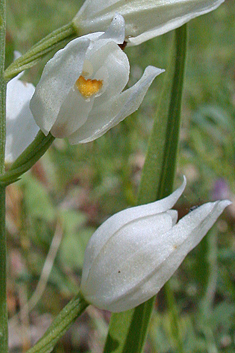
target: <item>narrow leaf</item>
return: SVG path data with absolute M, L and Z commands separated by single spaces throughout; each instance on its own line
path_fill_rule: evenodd
M 65 44 L 76 36 L 76 32 L 74 28 L 72 23 L 70 23 L 54 31 L 41 40 L 31 48 L 23 55 L 16 60 L 6 69 L 4 74 L 5 80 L 8 80 L 16 76 L 16 75 L 24 70 L 28 69 L 37 64 L 40 59 L 48 53 L 59 46 Z
M 178 146 L 180 125 L 180 118 L 184 71 L 185 65 L 187 36 L 186 25 L 174 31 L 176 34 L 174 47 L 171 53 L 171 59 L 167 71 L 164 87 L 150 138 L 145 164 L 143 169 L 138 198 L 138 204 L 147 203 L 166 196 L 172 192 L 175 173 Z M 146 338 L 148 326 L 155 301 L 155 297 L 136 308 L 127 312 L 114 314 L 112 315 L 104 353 L 142 353 Z

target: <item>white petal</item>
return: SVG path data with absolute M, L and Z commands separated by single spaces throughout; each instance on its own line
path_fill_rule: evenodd
M 110 129 L 126 118 L 128 116 L 138 109 L 146 93 L 154 78 L 161 73 L 165 71 L 152 66 L 148 66 L 140 80 L 133 86 L 116 97 L 106 105 L 97 106 L 91 113 L 88 118 L 87 122 L 74 134 L 70 136 L 69 140 L 71 144 L 82 143 L 86 143 L 94 140 L 101 136 Z
M 93 66 L 94 74 L 102 67 L 106 69 L 108 73 L 107 83 L 108 87 L 107 91 L 110 97 L 121 92 L 127 84 L 129 77 L 130 68 L 129 61 L 126 54 L 113 42 L 107 42 L 98 49 L 100 50 L 93 51 L 92 54 L 88 53 L 87 57 Z M 101 104 L 103 100 L 107 105 L 107 94 L 101 96 L 97 99 L 95 104 Z M 98 101 L 101 100 L 101 103 Z
M 112 122 L 112 127 L 116 125 L 130 115 L 137 110 L 142 102 L 147 91 L 153 81 L 155 77 L 164 72 L 165 70 L 157 68 L 152 66 L 148 66 L 145 70 L 143 75 L 139 81 L 133 86 L 127 90 L 122 93 L 116 103 L 122 107 L 118 114 Z
M 110 97 L 119 94 L 122 89 L 124 88 L 128 81 L 129 75 L 129 62 L 125 53 L 113 42 L 102 40 L 102 47 L 100 44 L 96 50 L 97 45 L 92 46 L 93 50 L 88 50 L 86 57 L 86 61 L 91 67 L 92 71 L 92 75 L 85 76 L 85 78 L 97 79 L 103 81 L 103 86 L 101 90 L 101 94 L 99 97 L 94 96 L 88 100 L 83 97 L 76 89 L 72 88 L 62 104 L 56 121 L 51 130 L 52 135 L 56 137 L 65 137 L 69 136 L 70 142 L 76 132 L 86 121 L 91 110 L 96 111 L 95 105 L 104 102 L 106 110 L 108 107 Z
M 99 307 L 102 307 L 104 302 L 108 305 L 113 302 L 115 297 L 119 297 L 121 292 L 128 292 L 133 285 L 132 273 L 140 270 L 139 274 L 147 272 L 151 262 L 151 255 L 154 257 L 154 253 L 149 256 L 149 245 L 155 238 L 160 237 L 166 232 L 171 229 L 173 225 L 172 218 L 176 218 L 172 214 L 172 210 L 164 213 L 153 216 L 140 219 L 128 224 L 120 229 L 109 238 L 99 254 L 95 259 L 89 272 L 83 272 L 81 288 L 83 294 L 87 300 Z M 115 284 L 110 283 L 113 277 Z M 107 255 L 112 254 L 112 260 Z M 178 211 L 173 211 L 174 215 Z M 132 278 L 132 282 L 128 281 Z
M 56 121 L 51 130 L 51 134 L 55 137 L 66 137 L 70 135 L 79 128 L 85 123 L 90 112 L 93 106 L 94 101 L 94 97 L 91 97 L 89 100 L 84 98 L 78 91 L 72 88 L 63 103 L 60 110 Z
M 36 88 L 35 93 L 31 101 L 30 107 L 36 121 L 44 133 L 47 134 L 55 122 L 63 101 L 81 74 L 86 53 L 90 40 L 86 38 L 77 38 L 69 43 L 65 48 L 57 52 L 53 58 L 47 63 L 43 71 L 42 76 Z
M 187 0 L 189 1 L 176 0 L 172 2 L 171 0 L 158 1 L 159 3 L 158 7 L 153 9 L 149 9 L 149 12 L 143 20 L 143 16 L 135 15 L 135 26 L 138 27 L 138 32 L 135 33 L 135 28 L 130 26 L 128 42 L 129 41 L 131 45 L 137 45 L 142 43 L 150 39 L 168 32 L 177 28 L 188 22 L 194 18 L 207 13 L 217 8 L 225 0 Z M 128 34 L 128 28 L 127 31 Z
M 86 0 L 73 21 L 79 32 L 83 34 L 107 29 L 116 11 L 124 17 L 126 24 L 126 39 L 133 45 L 139 44 L 156 36 L 160 35 L 178 27 L 196 17 L 209 12 L 217 8 L 224 0 L 145 0 L 132 0 L 128 1 L 118 0 L 111 0 L 107 2 L 106 0 Z
M 28 83 L 23 82 L 18 80 L 19 75 L 10 81 L 7 85 L 6 113 L 6 136 L 5 159 L 5 163 L 11 163 L 15 161 L 15 160 L 33 140 L 38 132 L 39 128 L 36 124 L 29 108 L 29 102 L 33 94 L 35 89 L 33 85 Z
M 112 39 L 115 43 L 120 44 L 121 44 L 124 42 L 125 38 L 125 22 L 123 17 L 119 14 L 115 14 L 112 21 L 110 25 L 105 32 L 100 38 L 101 39 Z
M 179 266 L 187 254 L 197 245 L 212 226 L 223 211 L 231 202 L 226 200 L 206 204 L 202 206 L 190 213 L 185 217 L 175 226 L 173 226 L 174 214 L 171 210 L 157 215 L 135 220 L 120 228 L 107 239 L 97 254 L 95 259 L 93 259 L 88 247 L 86 251 L 84 268 L 82 278 L 81 290 L 86 300 L 100 308 L 116 312 L 124 311 L 132 308 L 147 300 L 157 293 Z M 102 233 L 96 241 L 99 247 L 99 242 L 106 233 Z M 88 265 L 93 260 L 92 268 Z
M 149 254 L 149 257 L 151 264 L 149 262 L 149 273 L 147 272 L 139 274 L 140 269 L 138 267 L 136 271 L 132 271 L 133 277 L 131 281 L 136 281 L 136 285 L 131 288 L 128 294 L 125 292 L 125 297 L 121 295 L 117 302 L 110 305 L 109 310 L 114 311 L 124 311 L 136 306 L 149 299 L 156 294 L 169 279 L 180 265 L 186 256 L 202 239 L 223 211 L 231 202 L 226 200 L 224 201 L 218 201 L 214 203 L 209 203 L 202 206 L 193 211 L 186 216 L 175 226 L 171 230 L 164 234 L 164 237 L 160 243 L 158 238 L 149 245 L 149 249 L 156 249 L 155 257 Z M 138 275 L 139 277 L 139 282 L 135 280 Z
M 177 201 L 183 192 L 185 188 L 186 184 L 186 179 L 184 176 L 184 180 L 181 186 L 169 196 L 165 198 L 155 202 L 144 205 L 133 207 L 129 209 L 124 210 L 114 215 L 104 222 L 96 231 L 91 238 L 88 245 L 86 250 L 83 271 L 83 279 L 87 278 L 89 272 L 93 262 L 100 252 L 103 247 L 111 236 L 121 229 L 123 227 L 137 220 L 156 215 L 161 214 L 171 209 Z M 175 214 L 174 213 L 174 218 L 171 220 L 174 225 L 176 221 Z
M 85 134 L 89 136 L 95 130 L 101 125 L 106 125 L 106 121 L 111 119 L 110 116 L 116 115 L 121 108 L 113 102 L 116 102 L 116 98 L 127 84 L 129 77 L 129 62 L 125 53 L 113 42 L 109 42 L 98 51 L 97 51 L 89 58 L 89 62 L 92 64 L 94 71 L 92 78 L 103 80 L 103 88 L 104 92 L 99 96 L 95 97 L 94 104 L 86 122 L 83 127 L 79 126 L 80 127 L 69 136 L 69 141 L 71 144 L 75 144 L 79 143 L 79 139 Z M 79 110 L 77 119 L 81 120 L 81 114 Z M 102 64 L 101 68 L 98 70 L 98 65 Z
M 102 128 L 108 126 L 113 114 L 117 115 L 120 108 L 116 105 L 114 103 L 116 97 L 105 103 L 101 105 L 95 105 L 94 108 L 89 115 L 85 125 L 83 126 L 73 134 L 70 135 L 69 140 L 70 144 L 86 143 L 94 140 L 99 137 L 97 131 L 101 131 Z M 102 136 L 106 131 L 106 130 L 99 135 Z

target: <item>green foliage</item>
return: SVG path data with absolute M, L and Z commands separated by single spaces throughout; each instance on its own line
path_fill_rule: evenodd
M 51 200 L 46 190 L 40 182 L 33 178 L 28 174 L 23 180 L 24 198 L 25 206 L 27 214 L 30 214 L 32 218 L 38 220 L 42 220 L 47 222 L 51 222 L 55 220 L 56 214 Z
M 64 234 L 62 243 L 59 252 L 59 261 L 65 266 L 72 270 L 81 270 L 83 265 L 85 248 L 91 236 L 94 231 L 94 229 L 88 227 L 84 228 L 84 225 L 86 220 L 86 216 L 81 213 L 69 210 L 61 211 L 61 216 L 63 220 L 64 224 Z

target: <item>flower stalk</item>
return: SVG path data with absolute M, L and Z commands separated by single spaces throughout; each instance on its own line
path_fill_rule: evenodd
M 63 308 L 63 309 L 55 319 L 51 325 L 42 337 L 32 348 L 27 351 L 27 353 L 51 353 L 55 345 L 58 341 L 75 321 L 85 310 L 89 304 L 85 301 L 79 293 Z
M 4 78 L 5 53 L 5 44 L 6 22 L 6 7 L 5 0 L 0 0 L 0 174 L 3 174 L 4 170 L 5 150 L 6 128 L 6 84 Z
M 46 137 L 41 130 L 39 131 L 35 139 L 15 161 L 11 166 L 9 170 L 4 174 L 0 176 L 0 185 L 8 185 L 18 180 L 20 176 L 26 172 L 41 158 L 51 145 L 55 138 L 49 133 Z
M 0 185 L 0 351 L 6 353 L 8 352 L 8 319 L 7 310 L 6 287 L 6 248 L 5 225 L 5 187 Z M 4 173 L 5 142 L 6 130 L 6 85 L 4 79 L 5 51 L 6 20 L 6 4 L 5 0 L 0 0 L 0 176 Z
M 6 353 L 8 352 L 8 319 L 7 310 L 6 289 L 6 249 L 5 226 L 5 187 L 0 186 L 0 351 Z

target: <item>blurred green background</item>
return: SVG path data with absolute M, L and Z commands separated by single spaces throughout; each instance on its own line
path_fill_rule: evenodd
M 85 246 L 94 229 L 113 213 L 135 204 L 136 196 L 148 140 L 164 77 L 164 73 L 155 80 L 138 111 L 98 140 L 85 145 L 71 146 L 64 140 L 57 140 L 43 158 L 18 182 L 7 189 L 8 275 L 8 301 L 10 321 L 10 342 L 11 352 L 25 352 L 40 336 L 57 313 L 78 290 Z M 185 173 L 188 181 L 186 191 L 177 206 L 180 217 L 187 213 L 191 206 L 215 199 L 228 198 L 235 202 L 235 46 L 235 0 L 228 0 L 214 12 L 191 21 L 189 25 L 189 44 L 183 101 L 181 138 L 177 174 L 178 184 Z M 234 232 L 235 206 L 230 206 L 198 247 L 190 254 L 170 281 L 171 286 L 174 291 L 180 319 L 180 334 L 184 345 L 183 352 L 231 353 L 235 351 L 235 243 Z M 65 24 L 73 18 L 83 1 L 76 0 L 23 0 L 7 0 L 7 66 L 13 59 L 13 50 L 23 53 L 49 32 Z M 90 307 L 55 348 L 55 353 L 102 352 L 110 314 Z M 139 46 L 126 49 L 131 65 L 130 86 L 138 79 L 148 64 L 166 69 L 173 35 L 169 33 Z M 151 323 L 146 349 L 150 353 L 172 353 L 178 352 L 171 314 L 167 308 L 163 289 L 158 296 L 156 307 Z M 24 75 L 23 79 L 36 84 L 48 56 Z

